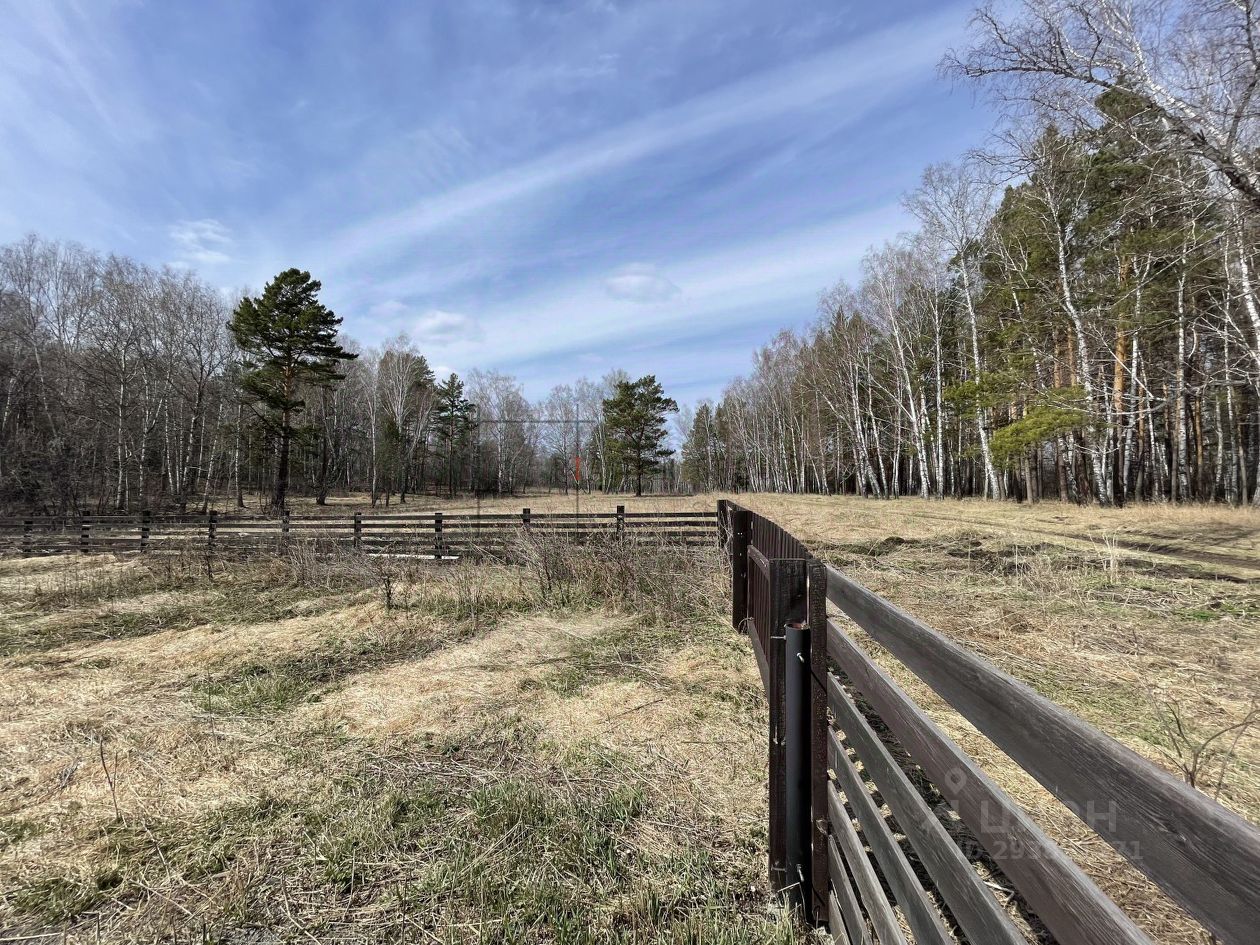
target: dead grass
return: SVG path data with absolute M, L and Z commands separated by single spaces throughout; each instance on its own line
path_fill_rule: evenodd
M 596 558 L 539 546 L 522 566 L 342 560 L 333 568 L 302 554 L 207 575 L 202 561 L 166 559 L 155 568 L 101 557 L 0 562 L 0 930 L 70 929 L 88 941 L 100 915 L 105 941 L 207 923 L 227 942 L 251 924 L 290 939 L 492 941 L 788 941 L 795 934 L 769 907 L 764 887 L 764 709 L 755 668 L 743 640 L 724 629 L 722 573 L 713 561 L 636 571 L 611 548 Z M 743 495 L 851 575 L 1174 773 L 1197 754 L 1198 784 L 1253 821 L 1260 819 L 1260 750 L 1253 732 L 1203 743 L 1245 716 L 1260 694 L 1260 556 L 1254 512 L 1184 507 L 1115 509 Z M 1202 942 L 1195 927 L 997 749 L 866 639 L 878 659 L 1159 943 Z M 585 510 L 712 509 L 714 498 L 583 498 Z M 483 510 L 572 511 L 573 495 L 483 502 Z M 471 502 L 407 504 L 407 509 L 472 510 Z
M 31 568 L 41 578 L 5 588 L 7 654 L 0 659 L 0 926 L 10 937 L 64 931 L 70 940 L 130 941 L 181 932 L 215 940 L 583 942 L 628 941 L 791 942 L 801 934 L 772 904 L 764 884 L 764 722 L 750 658 L 719 614 L 722 586 L 714 560 L 664 551 L 653 568 L 634 574 L 612 548 L 601 568 L 568 549 L 535 548 L 529 567 L 303 557 L 206 570 L 197 559 L 121 568 L 104 558 Z M 570 663 L 592 676 L 576 686 Z
M 1186 764 L 1198 764 L 1198 786 L 1253 822 L 1260 821 L 1260 743 L 1255 726 L 1237 729 L 1260 701 L 1260 564 L 1255 544 L 1260 520 L 1249 510 L 1188 507 L 1102 510 L 1050 505 L 1026 507 L 980 503 L 883 502 L 817 497 L 743 496 L 740 502 L 773 518 L 846 573 L 1180 777 Z M 1059 803 L 897 662 L 850 624 L 853 634 L 935 720 L 1035 817 L 1039 824 L 1159 943 L 1202 943 L 1204 933 Z

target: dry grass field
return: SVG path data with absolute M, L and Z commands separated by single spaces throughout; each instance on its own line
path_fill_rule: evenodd
M 646 567 L 604 550 L 523 568 L 291 558 L 214 569 L 195 559 L 56 558 L 0 561 L 0 927 L 8 936 L 69 929 L 71 941 L 124 941 L 179 929 L 219 941 L 794 941 L 801 935 L 772 908 L 764 883 L 764 707 L 748 645 L 727 629 L 721 561 L 666 554 Z M 1069 507 L 743 495 L 738 501 L 779 521 L 831 563 L 1255 822 L 1260 819 L 1260 743 L 1252 726 L 1260 688 L 1260 516 L 1242 510 L 1150 507 L 1110 511 Z M 979 734 L 866 641 L 895 676 L 1159 942 L 1205 942 L 1189 922 Z M 582 496 L 582 510 L 712 507 L 716 496 L 646 499 Z M 573 511 L 573 495 L 484 501 L 489 510 Z M 471 502 L 419 499 L 405 510 L 472 510 Z M 334 502 L 327 515 L 364 507 L 358 499 Z
M 152 941 L 156 935 L 215 942 L 740 942 L 793 941 L 798 933 L 772 903 L 765 885 L 764 715 L 758 677 L 743 640 L 726 629 L 717 557 L 666 553 L 646 567 L 612 549 L 595 559 L 543 548 L 527 568 L 292 558 L 206 571 L 198 559 L 12 558 L 0 563 L 0 918 L 5 942 L 65 931 L 70 942 Z

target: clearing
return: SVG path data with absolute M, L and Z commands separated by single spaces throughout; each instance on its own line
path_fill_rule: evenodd
M 69 930 L 70 941 L 127 941 L 177 933 L 211 941 L 793 941 L 797 933 L 770 900 L 765 880 L 764 713 L 757 674 L 744 640 L 727 628 L 718 555 L 664 551 L 645 564 L 614 548 L 595 556 L 546 547 L 528 568 L 294 557 L 226 566 L 209 574 L 197 559 L 44 558 L 0 561 L 0 927 L 8 937 Z
M 623 558 L 614 547 L 578 556 L 558 547 L 526 568 L 293 557 L 206 569 L 202 559 L 73 557 L 0 561 L 0 928 L 10 934 L 71 929 L 70 939 L 109 941 L 203 927 L 216 940 L 659 941 L 798 941 L 802 936 L 774 907 L 765 887 L 765 703 L 747 642 L 727 628 L 727 579 L 718 555 Z M 733 498 L 781 523 L 832 564 L 1250 819 L 1260 821 L 1260 743 L 1242 723 L 1260 700 L 1260 517 L 1247 510 L 1158 506 L 1109 511 L 1071 507 L 755 495 Z M 1195 929 L 1089 831 L 893 661 L 880 661 L 1159 942 L 1201 942 Z M 582 510 L 711 509 L 716 498 L 582 497 Z M 484 510 L 572 511 L 572 495 L 484 501 Z M 389 511 L 472 510 L 472 503 L 420 499 Z M 326 511 L 342 515 L 363 503 L 346 499 Z

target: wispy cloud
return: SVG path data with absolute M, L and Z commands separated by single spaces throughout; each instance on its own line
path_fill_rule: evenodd
M 183 265 L 198 266 L 216 266 L 230 262 L 232 258 L 228 251 L 233 243 L 229 229 L 217 219 L 182 220 L 169 228 L 169 234 L 176 247 L 175 261 Z
M 646 304 L 664 302 L 676 297 L 681 293 L 679 287 L 661 273 L 655 265 L 643 263 L 635 263 L 622 267 L 616 272 L 603 280 L 603 285 L 608 295 L 615 299 Z
M 737 80 L 705 94 L 555 150 L 543 156 L 417 202 L 404 209 L 364 220 L 348 227 L 315 251 L 332 265 L 349 267 L 370 257 L 397 251 L 415 240 L 471 216 L 570 182 L 702 140 L 740 126 L 752 125 L 850 96 L 848 107 L 854 108 L 852 97 L 860 88 L 868 102 L 893 92 L 933 69 L 950 37 L 962 33 L 957 11 L 948 11 L 870 35 L 793 64 Z
M 480 342 L 484 336 L 483 328 L 476 320 L 465 314 L 436 309 L 432 309 L 422 314 L 415 322 L 411 332 L 417 341 L 441 346 L 459 342 Z
M 903 226 L 895 201 L 923 167 L 979 144 L 988 123 L 967 95 L 936 80 L 934 63 L 965 27 L 970 0 L 873 5 L 856 0 L 649 0 L 547 4 L 494 0 L 486 6 L 455 5 L 440 18 L 416 4 L 323 4 L 291 25 L 291 42 L 274 43 L 274 11 L 248 4 L 195 7 L 116 0 L 52 3 L 0 2 L 0 243 L 32 230 L 142 259 L 203 269 L 216 286 L 256 286 L 290 264 L 313 270 L 349 335 L 372 344 L 405 330 L 437 363 L 517 373 L 532 395 L 584 373 L 617 367 L 656 372 L 672 391 L 712 395 L 780 325 L 808 321 L 820 289 L 854 266 L 864 247 Z M 244 75 L 220 54 L 227 47 L 254 66 Z

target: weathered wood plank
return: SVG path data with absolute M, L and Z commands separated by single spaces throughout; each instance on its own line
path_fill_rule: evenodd
M 829 701 L 838 723 L 844 731 L 955 918 L 973 942 L 1025 945 L 1025 938 L 1016 928 L 939 821 L 833 675 L 828 675 Z
M 836 773 L 839 785 L 858 819 L 863 835 L 872 849 L 897 903 L 905 915 L 918 945 L 949 945 L 951 940 L 932 901 L 927 895 L 866 788 L 861 777 L 833 732 L 829 734 L 831 768 Z
M 875 929 L 881 945 L 908 945 L 900 929 L 897 918 L 886 896 L 853 826 L 845 810 L 834 785 L 828 785 L 828 802 L 832 828 L 860 891 L 862 903 Z
M 834 569 L 828 569 L 828 597 L 832 601 L 1118 851 L 1228 945 L 1252 944 L 1260 919 L 1260 830 L 981 658 L 933 630 Z
M 829 931 L 833 942 L 837 945 L 851 945 L 849 937 L 846 933 L 839 906 L 835 895 L 831 893 L 828 897 L 827 907 Z
M 1061 945 L 1150 945 L 1150 940 L 1040 829 L 1014 801 L 985 775 L 971 758 L 938 727 L 833 621 L 828 623 L 828 653 L 868 701 L 1002 869 Z
M 854 945 L 872 945 L 867 925 L 851 882 L 841 854 L 833 837 L 829 837 L 826 846 L 831 884 L 834 893 L 832 898 L 837 900 L 848 937 Z M 832 929 L 836 928 L 834 923 Z

